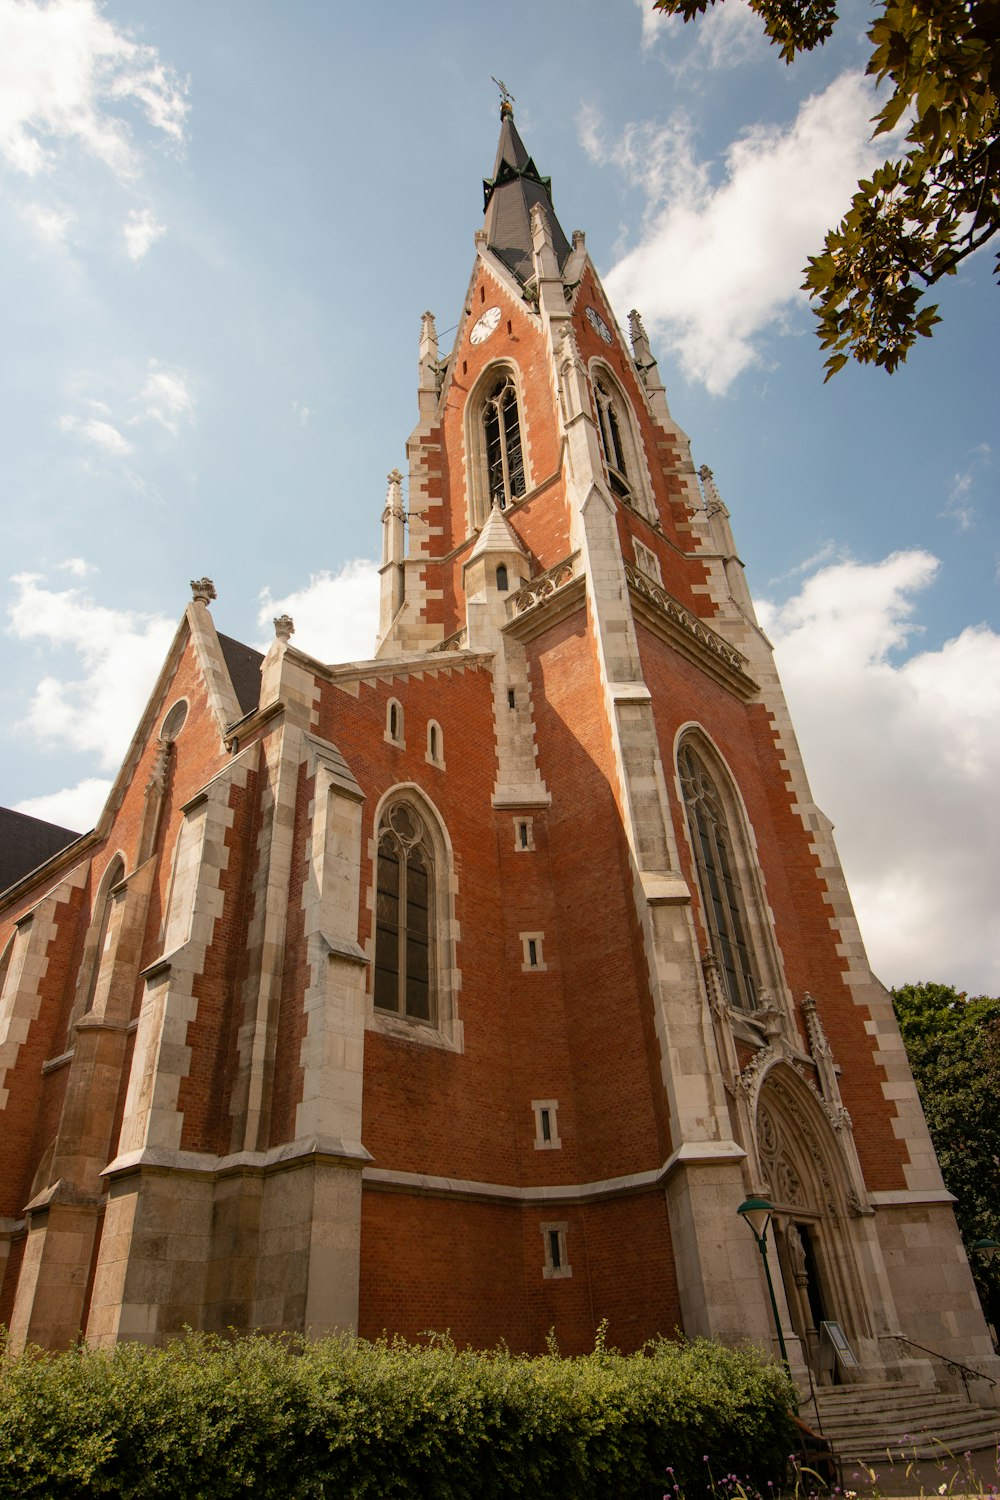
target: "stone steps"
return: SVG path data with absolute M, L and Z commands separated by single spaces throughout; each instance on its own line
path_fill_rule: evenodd
M 1000 1409 L 970 1404 L 962 1395 L 946 1394 L 915 1385 L 897 1384 L 818 1389 L 819 1424 L 811 1398 L 802 1404 L 801 1415 L 810 1425 L 817 1426 L 833 1446 L 844 1468 L 857 1461 L 872 1465 L 889 1461 L 920 1462 L 944 1459 L 995 1447 L 1000 1437 Z

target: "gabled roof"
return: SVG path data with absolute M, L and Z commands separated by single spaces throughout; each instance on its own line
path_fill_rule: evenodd
M 4 890 L 79 838 L 78 833 L 11 809 L 0 808 L 0 891 Z
M 488 247 L 524 284 L 533 273 L 531 225 L 531 210 L 539 203 L 551 233 L 560 271 L 571 252 L 571 247 L 556 217 L 552 204 L 551 179 L 540 175 L 518 134 L 509 105 L 501 106 L 501 129 L 493 177 L 483 181 L 485 218 L 484 225 Z

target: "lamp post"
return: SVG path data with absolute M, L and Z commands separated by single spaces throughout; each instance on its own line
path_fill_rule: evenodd
M 786 1370 L 790 1374 L 790 1368 L 771 1276 L 767 1252 L 766 1237 L 767 1229 L 774 1206 L 767 1200 L 759 1197 L 749 1197 L 739 1207 L 736 1212 L 744 1219 L 754 1236 L 762 1258 L 775 1327 L 782 1360 Z
M 990 1238 L 979 1238 L 969 1247 L 971 1251 L 980 1256 L 985 1264 L 992 1262 L 1000 1248 L 1000 1242 Z

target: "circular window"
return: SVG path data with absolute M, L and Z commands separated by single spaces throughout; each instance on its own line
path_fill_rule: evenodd
M 171 742 L 175 740 L 181 731 L 185 723 L 188 711 L 188 705 L 187 700 L 181 699 L 172 706 L 163 720 L 160 731 L 160 739 L 167 742 Z

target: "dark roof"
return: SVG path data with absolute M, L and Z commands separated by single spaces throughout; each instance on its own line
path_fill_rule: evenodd
M 508 107 L 501 115 L 501 129 L 493 177 L 483 181 L 485 218 L 484 225 L 488 246 L 524 284 L 533 273 L 531 226 L 531 211 L 536 203 L 541 205 L 551 233 L 560 271 L 569 255 L 571 247 L 556 217 L 552 204 L 551 179 L 540 175 L 520 138 Z
M 20 812 L 0 807 L 0 891 L 4 890 L 79 838 L 79 834 Z
M 264 658 L 261 653 L 219 632 L 218 638 L 236 696 L 243 714 L 248 714 L 258 706 L 261 686 L 260 671 Z

